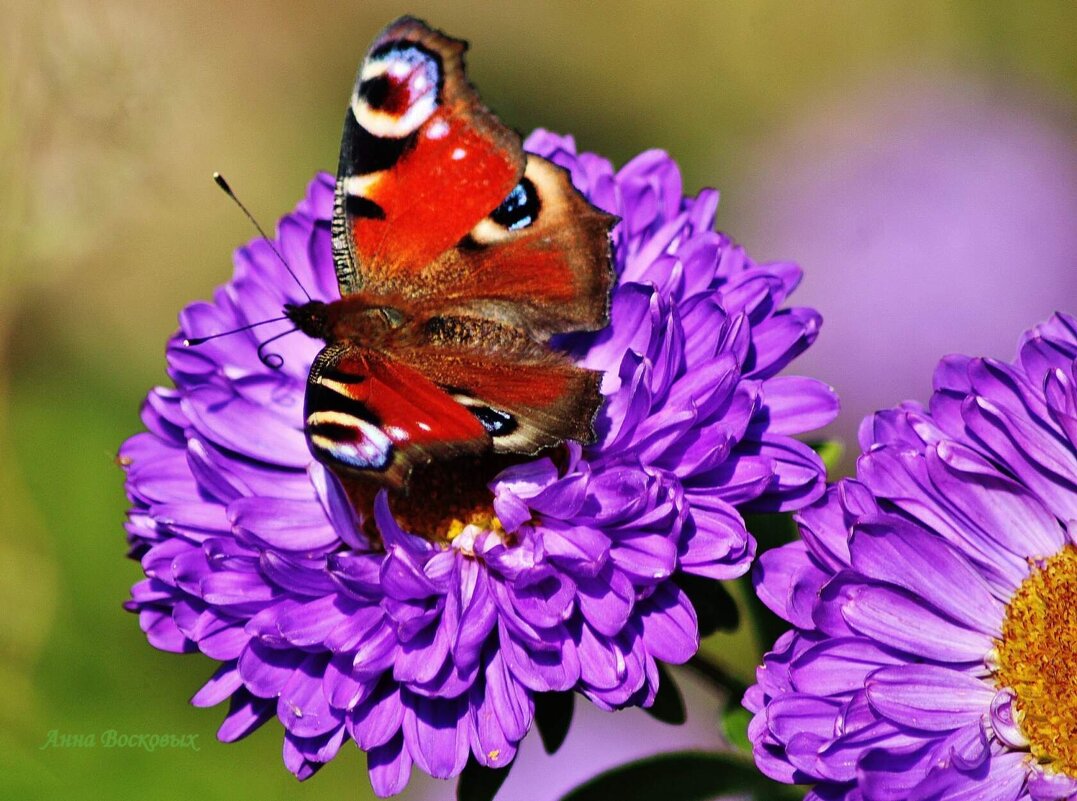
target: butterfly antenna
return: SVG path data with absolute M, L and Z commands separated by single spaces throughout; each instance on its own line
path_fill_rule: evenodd
M 258 358 L 265 366 L 277 371 L 284 365 L 284 359 L 280 354 L 264 352 L 266 347 L 274 341 L 290 334 L 297 332 L 299 328 L 293 328 L 278 334 L 261 343 L 257 350 Z
M 213 172 L 213 179 L 221 189 L 240 209 L 269 246 L 304 294 L 309 302 L 313 299 L 282 255 L 274 243 L 267 235 L 262 227 L 247 208 L 237 196 L 223 176 L 218 172 Z
M 200 345 L 208 341 L 221 337 L 252 329 L 259 326 L 289 319 L 286 315 L 253 323 L 230 330 L 202 337 L 187 338 L 183 340 L 183 346 L 190 347 Z

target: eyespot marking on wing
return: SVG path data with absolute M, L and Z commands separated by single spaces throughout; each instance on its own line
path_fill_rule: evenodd
M 469 237 L 478 245 L 489 245 L 510 238 L 514 232 L 530 227 L 537 221 L 542 206 L 536 185 L 527 177 L 523 177 L 499 206 L 472 229 Z
M 354 469 L 363 470 L 371 469 L 382 470 L 388 467 L 391 462 L 393 451 L 392 441 L 377 425 L 354 416 L 334 411 L 313 412 L 306 420 L 307 435 L 310 443 L 315 451 L 320 451 L 334 460 Z
M 488 216 L 497 224 L 512 231 L 518 230 L 531 226 L 537 219 L 540 207 L 540 202 L 536 188 L 529 178 L 523 177 L 497 209 Z
M 450 393 L 455 401 L 466 408 L 477 418 L 491 437 L 495 439 L 511 435 L 519 426 L 513 414 L 488 406 L 481 401 L 463 392 L 449 389 Z
M 437 109 L 443 77 L 442 61 L 438 55 L 417 43 L 408 41 L 390 41 L 373 50 L 364 63 L 356 89 L 351 98 L 351 108 L 356 121 L 368 131 L 378 137 L 400 139 L 416 131 Z

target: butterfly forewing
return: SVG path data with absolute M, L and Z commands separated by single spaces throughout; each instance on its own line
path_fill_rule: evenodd
M 376 40 L 360 68 L 345 119 L 338 176 L 334 229 L 338 278 L 344 295 L 362 288 L 405 291 L 423 278 L 422 272 L 441 254 L 461 240 L 477 222 L 503 201 L 523 175 L 524 159 L 519 137 L 484 107 L 465 76 L 462 55 L 467 45 L 406 17 L 388 26 Z

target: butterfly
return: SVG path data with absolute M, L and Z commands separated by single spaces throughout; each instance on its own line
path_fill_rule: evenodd
M 594 441 L 593 421 L 601 402 L 599 373 L 579 367 L 551 346 L 551 337 L 569 332 L 598 331 L 607 325 L 611 282 L 610 230 L 617 219 L 593 207 L 573 186 L 567 171 L 523 150 L 521 138 L 484 106 L 466 77 L 463 55 L 466 44 L 405 16 L 388 25 L 374 41 L 359 68 L 344 123 L 332 223 L 332 248 L 341 299 L 285 306 L 285 314 L 300 330 L 327 343 L 312 364 L 306 389 L 304 429 L 313 456 L 340 475 L 365 478 L 392 489 L 404 489 L 414 466 L 485 453 L 533 454 L 569 440 Z

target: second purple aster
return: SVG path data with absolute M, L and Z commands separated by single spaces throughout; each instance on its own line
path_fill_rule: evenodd
M 794 627 L 767 656 L 744 703 L 755 715 L 749 730 L 758 767 L 782 782 L 812 784 L 809 801 L 1053 801 L 1077 798 L 1077 332 L 1077 319 L 1062 313 L 1024 334 L 1015 362 L 952 356 L 939 363 L 930 410 L 909 402 L 865 420 L 856 480 L 844 480 L 799 516 L 803 541 L 768 552 L 760 560 L 756 583 L 761 599 Z
M 717 192 L 684 197 L 678 167 L 664 152 L 648 151 L 616 172 L 606 159 L 576 150 L 572 139 L 539 131 L 525 145 L 570 171 L 574 183 L 595 205 L 622 218 L 613 233 L 616 279 L 609 328 L 594 335 L 566 337 L 562 345 L 580 364 L 605 373 L 596 444 L 505 467 L 456 517 L 457 498 L 431 492 L 420 517 L 448 522 L 419 532 L 380 495 L 372 524 L 363 525 L 337 478 L 312 459 L 304 439 L 302 409 L 307 372 L 320 344 L 297 333 L 273 343 L 285 364 L 275 373 L 258 360 L 259 339 L 247 333 L 184 349 L 181 341 L 277 316 L 284 304 L 303 300 L 266 244 L 257 241 L 237 253 L 235 277 L 208 302 L 188 306 L 167 352 L 173 387 L 151 391 L 142 414 L 147 431 L 130 438 L 121 450 L 132 507 L 127 528 L 132 553 L 146 572 L 128 602 L 153 646 L 173 652 L 202 651 L 221 665 L 192 701 L 201 706 L 230 702 L 219 739 L 235 741 L 275 716 L 284 728 L 284 762 L 300 779 L 310 776 L 350 739 L 366 752 L 373 789 L 385 796 L 402 790 L 414 765 L 436 777 L 458 776 L 471 756 L 484 766 L 506 766 L 532 724 L 536 693 L 576 690 L 605 710 L 652 703 L 659 685 L 658 662 L 684 663 L 700 644 L 696 612 L 678 580 L 685 574 L 726 580 L 746 573 L 756 550 L 740 512 L 797 509 L 824 493 L 824 467 L 814 452 L 792 436 L 826 425 L 838 411 L 833 391 L 813 379 L 777 375 L 816 338 L 821 320 L 815 310 L 783 306 L 801 276 L 794 264 L 757 264 L 714 228 Z M 277 244 L 316 300 L 337 298 L 331 251 L 332 178 L 319 176 L 298 208 L 279 223 Z

